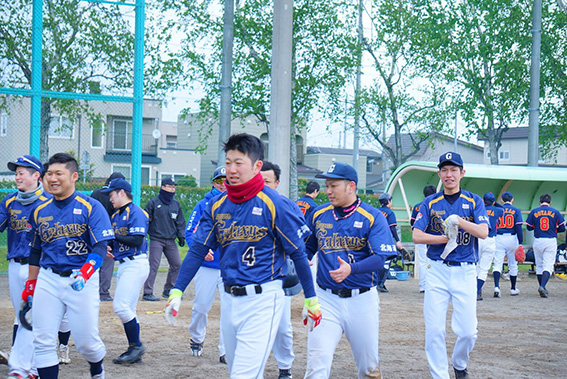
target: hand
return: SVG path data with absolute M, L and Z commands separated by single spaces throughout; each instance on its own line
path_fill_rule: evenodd
M 209 249 L 209 251 L 207 255 L 205 256 L 204 260 L 209 262 L 214 260 L 214 253 L 213 251 Z
M 28 302 L 31 306 L 37 280 L 38 279 L 34 279 L 32 280 L 27 280 L 25 283 L 24 289 L 22 293 L 22 299 L 24 302 Z
M 172 326 L 176 326 L 176 317 L 180 308 L 182 293 L 179 289 L 171 289 L 167 304 L 165 310 L 165 316 L 166 322 Z
M 397 241 L 396 244 L 396 246 L 398 250 L 403 250 L 403 248 L 404 250 L 403 245 L 401 241 Z
M 73 270 L 73 274 L 71 275 L 71 279 L 73 280 L 70 285 L 74 291 L 79 291 L 83 290 L 86 282 L 86 280 L 83 275 L 79 270 Z
M 180 247 L 184 247 L 185 245 L 185 238 L 183 237 L 179 237 L 178 240 L 178 244 Z
M 350 265 L 339 257 L 338 258 L 338 259 L 340 266 L 338 269 L 330 271 L 329 272 L 333 280 L 334 280 L 338 283 L 340 283 L 346 279 L 350 274 L 352 269 Z
M 320 305 L 316 296 L 311 298 L 306 298 L 305 300 L 303 312 L 303 318 L 304 325 L 308 326 L 309 332 L 313 331 L 313 328 L 320 324 L 322 318 L 322 314 L 320 309 Z
M 444 233 L 445 235 L 449 240 L 456 239 L 458 232 L 460 218 L 456 215 L 451 215 L 445 219 L 443 223 L 444 229 Z

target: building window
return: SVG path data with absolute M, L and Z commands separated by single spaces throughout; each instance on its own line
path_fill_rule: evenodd
M 177 136 L 173 135 L 166 135 L 166 148 L 177 148 Z
M 489 150 L 487 150 L 486 153 L 486 159 L 489 160 L 490 160 L 491 155 Z
M 500 151 L 499 154 L 499 160 L 502 161 L 509 161 L 510 159 L 510 151 Z
M 131 150 L 131 142 L 132 122 L 131 120 L 115 119 L 113 122 L 113 136 L 112 140 L 113 146 L 111 148 L 121 150 Z
M 111 168 L 113 173 L 116 172 L 123 174 L 126 179 L 126 180 L 130 180 L 131 176 L 130 169 L 130 165 L 112 165 Z
M 4 112 L 0 114 L 0 136 L 5 136 L 7 135 L 7 131 L 8 117 L 7 113 Z
M 95 148 L 99 148 L 102 147 L 103 139 L 103 132 L 104 128 L 103 126 L 103 122 L 99 120 L 96 120 L 91 127 L 91 147 Z
M 60 138 L 73 139 L 74 124 L 75 123 L 68 118 L 63 116 L 51 116 L 48 136 L 54 138 Z
M 122 173 L 125 177 L 127 181 L 131 181 L 131 165 L 111 165 L 112 172 L 118 172 Z M 149 185 L 151 179 L 150 175 L 151 171 L 151 166 L 141 166 L 141 177 L 140 179 L 141 185 Z M 136 191 L 133 189 L 134 193 Z

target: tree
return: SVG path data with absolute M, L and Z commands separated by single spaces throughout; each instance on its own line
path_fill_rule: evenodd
M 124 9 L 116 5 L 100 4 L 76 0 L 63 1 L 43 0 L 43 39 L 42 90 L 88 93 L 94 89 L 125 92 L 133 86 L 133 62 L 134 40 L 133 29 L 124 16 Z M 4 71 L 0 78 L 0 86 L 15 88 L 30 88 L 31 80 L 31 29 L 32 0 L 13 0 L 0 2 L 0 58 Z M 40 159 L 45 162 L 49 155 L 48 139 L 52 113 L 57 111 L 73 121 L 79 113 L 88 111 L 88 105 L 84 102 L 51 98 L 42 98 L 41 107 L 41 124 Z M 91 113 L 92 122 L 97 117 Z
M 530 52 L 531 40 L 531 10 L 529 2 L 514 0 L 429 1 L 417 0 L 415 6 L 421 20 L 414 31 L 414 47 L 422 53 L 416 56 L 422 67 L 442 74 L 448 84 L 457 86 L 453 92 L 453 106 L 460 111 L 467 125 L 469 135 L 477 135 L 486 138 L 489 146 L 491 164 L 498 164 L 498 151 L 501 145 L 502 134 L 510 127 L 525 120 L 528 101 Z
M 346 79 L 352 72 L 352 62 L 350 54 L 355 40 L 352 14 L 353 6 L 345 1 L 301 0 L 294 3 L 292 86 L 292 135 L 302 131 L 307 124 L 312 110 L 322 105 L 321 98 L 326 96 L 335 97 L 342 93 Z M 271 64 L 273 4 L 267 0 L 251 0 L 243 3 L 235 11 L 232 108 L 234 117 L 244 119 L 251 114 L 268 129 L 270 105 Z M 184 24 L 172 23 L 172 30 L 187 34 L 180 51 L 175 55 L 178 60 L 185 63 L 188 81 L 198 82 L 205 93 L 199 102 L 199 119 L 205 126 L 200 133 L 201 143 L 206 144 L 218 114 L 220 95 L 220 58 L 222 34 L 222 19 L 220 13 L 215 15 L 213 3 L 186 0 L 181 2 L 166 2 L 163 9 L 174 9 L 179 19 L 183 18 Z M 292 188 L 296 188 L 291 178 Z
M 436 78 L 435 72 L 428 69 L 422 69 L 414 64 L 418 52 L 413 48 L 413 36 L 415 25 L 420 22 L 419 15 L 413 10 L 412 1 L 374 0 L 372 4 L 373 13 L 371 17 L 372 32 L 370 38 L 365 38 L 363 48 L 370 58 L 374 72 L 364 73 L 376 77 L 369 86 L 365 87 L 361 94 L 361 113 L 363 132 L 379 144 L 383 152 L 392 164 L 392 171 L 418 153 L 425 143 L 432 143 L 435 132 L 444 129 L 446 117 L 445 91 Z M 409 135 L 412 147 L 402 146 L 402 134 Z M 393 132 L 393 144 L 388 144 L 387 135 Z

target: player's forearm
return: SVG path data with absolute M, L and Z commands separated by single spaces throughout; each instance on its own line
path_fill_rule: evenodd
M 303 289 L 305 298 L 310 298 L 316 296 L 313 281 L 312 275 L 308 260 L 304 254 L 303 259 L 293 259 L 296 271 Z
M 32 266 L 30 263 L 29 267 L 28 276 L 28 280 L 36 280 L 38 276 L 39 272 L 39 266 Z
M 391 225 L 390 228 L 391 233 L 393 237 L 396 242 L 399 241 L 399 237 L 398 237 L 396 225 Z
M 380 268 L 384 267 L 385 259 L 386 261 L 386 256 L 377 254 L 374 254 L 360 261 L 350 264 L 351 268 L 351 274 L 359 274 L 378 271 Z
M 193 242 L 191 245 L 187 254 L 183 261 L 180 269 L 175 283 L 174 288 L 179 290 L 183 292 L 189 284 L 195 275 L 202 263 L 209 250 L 207 246 Z
M 485 239 L 488 235 L 489 229 L 488 224 L 484 223 L 480 224 L 476 224 L 468 221 L 461 217 L 459 217 L 459 228 L 464 230 L 474 236 L 478 238 Z
M 430 245 L 439 244 L 445 244 L 449 241 L 445 236 L 441 235 L 435 235 L 426 233 L 420 229 L 414 228 L 412 232 L 412 239 L 414 243 L 419 244 L 426 244 Z
M 129 235 L 125 236 L 119 235 L 115 235 L 115 240 L 124 245 L 130 246 L 138 248 L 143 244 L 145 236 L 141 235 Z

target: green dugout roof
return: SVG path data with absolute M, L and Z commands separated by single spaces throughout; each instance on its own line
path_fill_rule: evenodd
M 551 194 L 553 208 L 560 210 L 565 216 L 567 209 L 567 168 L 561 168 L 513 166 L 465 164 L 465 175 L 460 183 L 462 188 L 477 194 L 482 197 L 485 192 L 492 192 L 495 196 L 497 201 L 501 203 L 501 193 L 508 191 L 514 195 L 514 205 L 522 210 L 525 219 L 531 210 L 539 205 L 539 196 L 545 193 Z M 393 199 L 392 207 L 399 222 L 408 224 L 413 206 L 423 200 L 423 188 L 429 184 L 435 185 L 440 191 L 441 185 L 437 172 L 437 162 L 406 162 L 393 173 L 386 187 L 385 191 L 391 194 Z

